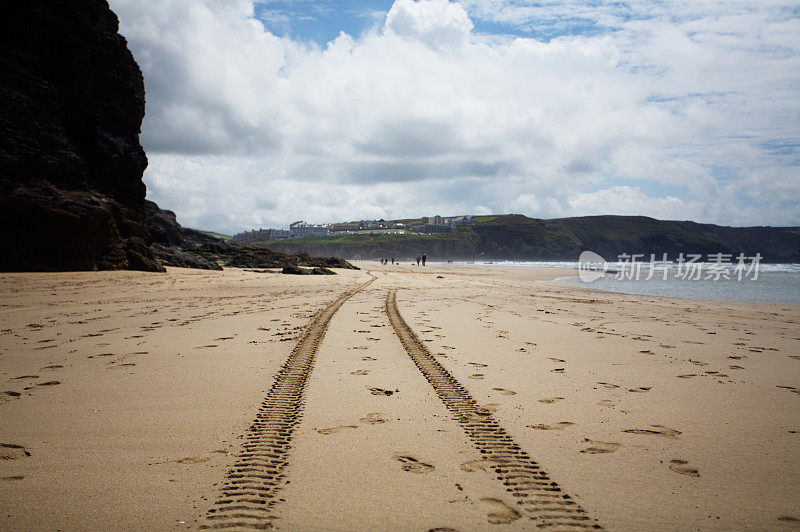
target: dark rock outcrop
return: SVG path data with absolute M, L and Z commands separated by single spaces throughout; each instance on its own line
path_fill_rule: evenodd
M 331 257 L 311 257 L 304 253 L 289 255 L 273 251 L 266 248 L 247 245 L 230 245 L 206 244 L 191 251 L 211 261 L 221 262 L 226 266 L 244 268 L 296 268 L 303 266 L 314 268 L 341 268 L 358 270 L 359 268 L 342 259 Z
M 176 215 L 173 211 L 161 209 L 155 202 L 145 200 L 146 225 L 154 242 L 166 246 L 178 247 L 184 249 L 189 249 L 207 244 L 215 244 L 220 245 L 225 244 L 223 240 L 194 229 L 182 227 L 178 222 Z
M 311 257 L 306 254 L 288 255 L 263 248 L 244 245 L 229 245 L 223 240 L 194 229 L 181 227 L 174 212 L 160 209 L 157 204 L 146 200 L 146 225 L 154 241 L 152 249 L 161 264 L 167 266 L 222 270 L 220 263 L 228 267 L 253 268 L 290 268 L 285 273 L 327 275 L 334 274 L 328 267 L 358 269 L 348 262 L 337 258 L 323 258 Z M 299 269 L 299 266 L 308 266 L 314 270 Z
M 205 244 L 224 245 L 224 241 L 194 229 L 182 227 L 177 221 L 177 217 L 173 211 L 160 209 L 156 203 L 145 200 L 146 226 L 153 239 L 152 249 L 158 261 L 164 266 L 219 270 L 223 270 L 216 260 L 211 260 L 194 252 L 193 249 Z
M 156 258 L 163 266 L 216 270 L 222 270 L 222 267 L 215 261 L 210 260 L 195 253 L 177 247 L 169 246 L 164 246 L 158 243 L 154 243 L 151 247 Z
M 38 270 L 131 269 L 162 271 L 150 248 L 151 239 L 145 225 L 143 172 L 148 162 L 138 138 L 144 112 L 145 98 L 142 74 L 118 29 L 118 21 L 105 0 L 33 0 L 5 4 L 0 22 L 0 228 L 0 270 Z
M 284 266 L 281 272 L 282 274 L 303 275 L 336 275 L 336 272 L 326 268 L 322 267 L 316 267 L 311 269 L 298 267 L 299 266 Z

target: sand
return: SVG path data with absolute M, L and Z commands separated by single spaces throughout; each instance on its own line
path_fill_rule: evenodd
M 717 302 L 613 294 L 545 282 L 572 272 L 551 269 L 360 264 L 363 271 L 338 270 L 338 276 L 292 276 L 232 269 L 223 272 L 171 269 L 165 274 L 108 272 L 0 274 L 0 529 L 194 528 L 235 525 L 269 525 L 281 529 L 530 529 L 541 523 L 569 527 L 598 525 L 608 529 L 792 528 L 800 522 L 800 306 Z

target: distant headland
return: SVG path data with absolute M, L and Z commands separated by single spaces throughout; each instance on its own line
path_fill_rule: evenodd
M 287 229 L 263 229 L 240 233 L 230 237 L 230 242 L 250 244 L 288 253 L 304 252 L 320 256 L 338 256 L 349 259 L 403 258 L 425 252 L 431 260 L 468 260 L 482 258 L 496 260 L 543 260 L 576 261 L 581 251 L 592 250 L 610 259 L 623 254 L 668 255 L 671 260 L 681 253 L 706 255 L 717 253 L 752 256 L 759 252 L 764 261 L 782 263 L 800 262 L 800 227 L 731 227 L 685 221 L 669 221 L 640 216 L 592 216 L 549 219 L 530 218 L 519 214 L 473 216 L 469 215 L 446 217 L 437 216 L 391 220 L 367 220 L 313 225 L 297 222 Z

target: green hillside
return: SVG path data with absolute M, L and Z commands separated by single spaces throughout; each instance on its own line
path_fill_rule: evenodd
M 751 256 L 760 253 L 766 262 L 800 262 L 800 227 L 760 227 L 737 228 L 683 221 L 666 221 L 640 216 L 594 216 L 543 220 L 512 214 L 477 217 L 475 224 L 459 226 L 456 233 L 426 235 L 414 234 L 371 234 L 351 233 L 320 238 L 272 241 L 257 243 L 273 250 L 290 253 L 301 251 L 317 256 L 337 256 L 349 259 L 406 258 L 424 252 L 433 260 L 576 260 L 583 250 L 592 250 L 611 260 L 624 253 L 656 254 L 660 258 L 664 252 L 673 260 L 681 253 L 697 253 L 706 256 L 713 253 L 745 254 Z
M 201 233 L 227 241 L 232 239 L 233 237 L 232 236 L 219 233 L 210 231 L 200 231 Z

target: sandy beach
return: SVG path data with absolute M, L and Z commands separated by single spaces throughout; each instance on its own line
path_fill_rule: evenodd
M 166 274 L 111 272 L 0 274 L 0 529 L 155 529 L 241 526 L 333 530 L 462 530 L 602 527 L 608 529 L 780 529 L 800 526 L 800 306 L 719 302 L 615 294 L 546 282 L 571 273 L 558 269 L 421 267 L 358 262 L 361 271 L 337 270 L 337 276 L 296 276 L 232 269 L 219 272 L 170 268 Z

